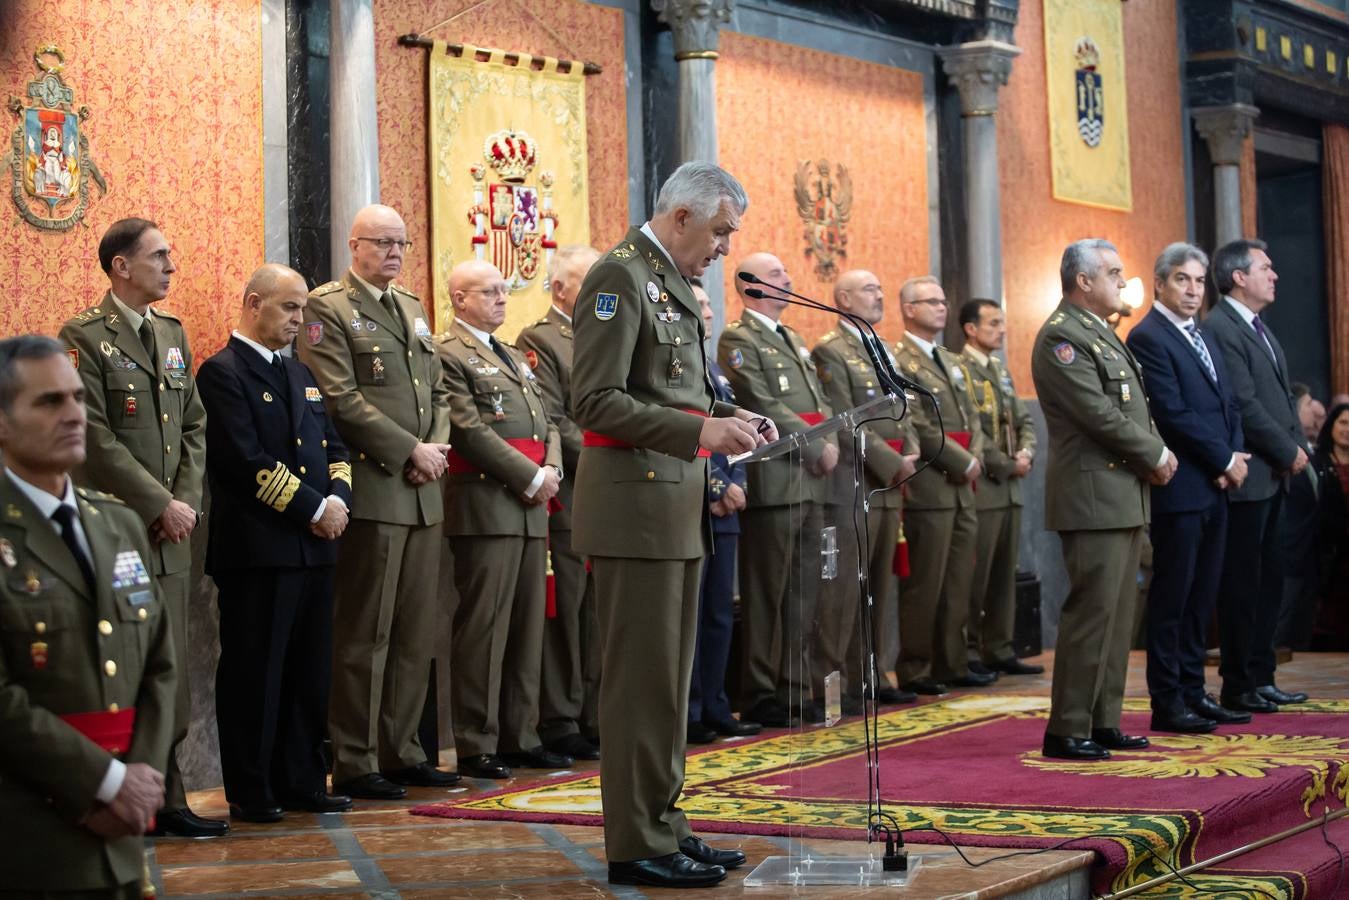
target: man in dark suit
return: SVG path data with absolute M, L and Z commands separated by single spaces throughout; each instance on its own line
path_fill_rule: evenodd
M 1227 541 L 1220 588 L 1222 704 L 1228 708 L 1256 712 L 1277 712 L 1277 705 L 1306 701 L 1306 694 L 1282 692 L 1274 683 L 1276 625 L 1282 601 L 1283 564 L 1282 509 L 1289 476 L 1299 474 L 1309 463 L 1289 385 L 1286 361 L 1282 347 L 1260 318 L 1260 313 L 1274 301 L 1277 277 L 1262 241 L 1238 239 L 1218 249 L 1213 262 L 1213 276 L 1221 296 L 1204 321 L 1206 330 L 1215 340 L 1226 363 L 1241 416 L 1246 448 L 1252 453 L 1247 480 L 1231 493 Z
M 255 271 L 246 287 L 238 325 L 226 347 L 203 363 L 197 381 L 207 412 L 208 476 L 212 497 L 206 567 L 219 589 L 221 655 L 216 677 L 216 706 L 224 784 L 232 818 L 255 822 L 279 822 L 285 808 L 322 813 L 350 809 L 351 799 L 326 792 L 326 766 L 322 751 L 329 698 L 333 594 L 337 541 L 347 526 L 352 477 L 347 451 L 326 412 L 318 386 L 307 366 L 280 353 L 300 331 L 309 291 L 302 276 L 283 265 L 267 264 Z
M 1217 596 L 1228 517 L 1227 490 L 1240 487 L 1246 476 L 1248 454 L 1243 452 L 1240 416 L 1220 351 L 1201 332 L 1194 318 L 1202 307 L 1208 261 L 1201 249 L 1185 243 L 1173 243 L 1163 250 L 1154 267 L 1155 302 L 1151 311 L 1129 334 L 1128 346 L 1143 367 L 1151 413 L 1159 431 L 1180 462 L 1176 475 L 1168 484 L 1152 486 L 1153 575 L 1147 621 L 1147 679 L 1151 697 L 1153 730 L 1186 733 L 1209 733 L 1218 725 L 1250 721 L 1250 713 L 1223 709 L 1204 690 L 1205 631 Z
M 744 464 L 729 464 L 726 454 L 714 453 L 710 455 L 707 496 L 711 520 L 713 545 L 705 560 L 700 588 L 697 633 L 689 698 L 688 739 L 690 743 L 709 743 L 721 736 L 750 736 L 761 732 L 761 723 L 733 719 L 725 682 L 734 622 L 734 599 L 737 546 L 740 532 L 738 512 L 746 507 L 747 478 Z M 720 402 L 735 403 L 735 396 L 728 378 L 709 356 L 708 367 L 716 398 Z M 710 335 L 713 317 L 710 299 L 697 277 L 689 280 L 694 296 L 698 301 L 705 327 Z

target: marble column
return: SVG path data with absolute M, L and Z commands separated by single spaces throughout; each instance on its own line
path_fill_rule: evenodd
M 375 51 L 372 0 L 331 0 L 330 18 L 330 206 L 332 269 L 331 277 L 339 277 L 349 264 L 348 234 L 351 222 L 360 209 L 379 200 L 379 166 L 375 84 Z
M 1235 103 L 1222 106 L 1196 107 L 1191 110 L 1197 131 L 1206 142 L 1213 165 L 1215 208 L 1215 248 L 1243 237 L 1243 223 L 1240 168 L 1244 142 L 1260 112 L 1252 105 Z
M 734 0 L 650 0 L 661 21 L 671 26 L 678 69 L 678 134 L 680 163 L 695 160 L 718 162 L 718 137 L 716 109 L 715 63 L 718 57 L 719 29 L 731 19 Z M 713 336 L 719 335 L 725 323 L 725 300 L 723 286 L 723 267 L 720 261 L 708 268 L 702 279 L 714 309 Z
M 971 298 L 986 298 L 1002 303 L 1002 255 L 1000 225 L 1000 181 L 997 150 L 996 115 L 999 89 L 1007 83 L 1013 61 L 1022 51 L 1014 45 L 994 40 L 981 40 L 937 50 L 949 81 L 959 91 L 964 141 L 964 179 L 966 226 L 965 268 Z

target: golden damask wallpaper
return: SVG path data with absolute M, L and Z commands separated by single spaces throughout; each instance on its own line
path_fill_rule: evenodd
M 786 263 L 797 292 L 831 303 L 833 279 L 815 274 L 816 255 L 806 256 L 806 229 L 796 201 L 796 174 L 801 163 L 827 160 L 832 174 L 840 163 L 848 170 L 852 187 L 845 258 L 837 261 L 838 271 L 864 267 L 876 273 L 886 291 L 886 316 L 879 330 L 893 341 L 903 333 L 897 303 L 899 285 L 910 276 L 929 273 L 930 263 L 926 137 L 922 75 L 911 72 L 723 30 L 717 67 L 717 114 L 721 164 L 742 181 L 751 201 L 725 270 L 728 320 L 740 317 L 741 307 L 733 283 L 735 261 L 755 251 L 771 251 Z M 783 319 L 812 341 L 835 326 L 836 317 L 791 307 Z
M 591 242 L 603 250 L 617 242 L 628 228 L 626 77 L 623 12 L 574 0 L 521 0 L 485 4 L 428 35 L 449 42 L 596 62 L 603 67 L 603 74 L 586 77 L 587 139 Z M 470 5 L 460 0 L 374 0 L 381 193 L 384 202 L 401 211 L 416 247 L 400 280 L 430 305 L 431 288 L 427 138 L 427 49 L 399 47 L 397 36 L 431 27 Z M 538 19 L 524 14 L 520 7 L 530 10 Z
M 1016 34 L 1023 53 L 1014 61 L 1008 85 L 999 92 L 998 129 L 1005 301 L 1008 328 L 1007 357 L 1012 376 L 1021 396 L 1034 396 L 1029 359 L 1034 336 L 1061 298 L 1058 267 L 1063 250 L 1069 242 L 1086 237 L 1105 237 L 1118 245 L 1128 277 L 1140 276 L 1148 299 L 1152 294 L 1150 271 L 1156 256 L 1166 244 L 1186 237 L 1184 166 L 1180 132 L 1180 79 L 1174 3 L 1125 3 L 1122 7 L 1129 115 L 1129 157 L 1132 170 L 1132 212 L 1087 207 L 1053 199 L 1047 117 L 1042 0 L 1021 3 Z
M 87 104 L 93 115 L 81 125 L 90 142 L 90 154 L 108 183 L 107 197 L 94 190 L 85 223 L 65 232 L 43 232 L 20 221 L 5 184 L 0 229 L 0 282 L 12 284 L 10 301 L 0 306 L 0 335 L 30 331 L 54 334 L 65 319 L 99 299 L 108 285 L 97 259 L 97 243 L 109 223 L 130 215 L 155 219 L 171 242 L 178 271 L 163 307 L 184 319 L 198 361 L 223 346 L 234 323 L 239 294 L 248 275 L 262 261 L 263 213 L 260 7 L 257 0 L 119 0 L 115 2 L 24 2 L 7 5 L 0 37 L 0 96 L 20 95 L 37 73 L 32 56 L 37 47 L 54 42 L 66 57 L 63 79 L 76 91 L 76 107 Z M 2 111 L 5 151 L 19 119 L 6 109 Z

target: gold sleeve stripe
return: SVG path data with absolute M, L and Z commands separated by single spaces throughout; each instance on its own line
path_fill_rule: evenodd
M 350 488 L 352 485 L 352 470 L 349 462 L 338 462 L 329 465 L 329 476 L 330 480 L 337 480 L 344 481 Z
M 280 511 L 284 511 L 301 485 L 300 480 L 282 463 L 278 462 L 272 470 L 260 470 L 255 478 L 260 486 L 257 496 L 262 502 Z

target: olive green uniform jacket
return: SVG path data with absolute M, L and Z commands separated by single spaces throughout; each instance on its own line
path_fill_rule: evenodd
M 78 487 L 79 518 L 91 551 L 98 592 L 92 598 L 78 565 L 56 530 L 7 476 L 0 471 L 0 725 L 0 839 L 7 891 L 104 890 L 141 880 L 144 841 L 138 836 L 108 841 L 81 827 L 77 821 L 90 811 L 113 756 L 58 717 L 67 714 L 136 709 L 131 743 L 116 755 L 126 763 L 145 763 L 163 773 L 173 733 L 176 672 L 168 619 L 149 564 L 150 550 L 143 521 L 124 504 L 108 495 Z
M 983 439 L 982 473 L 975 498 L 977 510 L 1024 506 L 1022 478 L 1011 477 L 1016 467 L 1016 455 L 1023 450 L 1034 455 L 1036 440 L 1033 419 L 1024 402 L 1018 397 L 1010 375 L 1004 362 L 996 356 L 989 355 L 987 365 L 978 361 L 967 347 L 960 356 L 967 376 L 967 390 L 971 404 L 978 413 Z
M 582 431 L 573 419 L 571 381 L 573 361 L 573 330 L 571 322 L 555 308 L 550 308 L 544 318 L 522 330 L 515 343 L 523 353 L 536 378 L 548 417 L 559 430 L 562 468 L 566 474 L 558 493 L 561 508 L 554 511 L 549 523 L 552 531 L 571 531 L 571 509 L 574 503 L 574 474 L 577 469 L 582 446 Z

